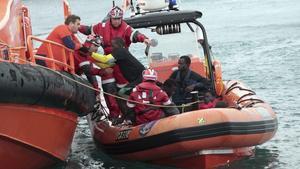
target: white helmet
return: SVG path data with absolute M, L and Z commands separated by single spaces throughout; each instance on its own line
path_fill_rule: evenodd
M 110 18 L 116 18 L 114 19 L 123 18 L 123 11 L 120 7 L 116 6 L 114 7 L 113 7 L 109 13 Z
M 147 69 L 142 72 L 143 78 L 144 81 L 149 80 L 153 81 L 157 81 L 158 76 L 157 72 L 153 69 L 149 69 L 151 68 Z

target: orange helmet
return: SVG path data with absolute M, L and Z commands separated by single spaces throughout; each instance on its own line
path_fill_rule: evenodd
M 123 11 L 120 7 L 116 6 L 114 7 L 113 7 L 109 13 L 110 18 L 116 18 L 114 19 L 123 18 Z
M 151 68 L 147 69 L 142 72 L 143 80 L 146 81 L 146 80 L 157 81 L 158 76 L 157 72 L 153 69 L 149 69 Z

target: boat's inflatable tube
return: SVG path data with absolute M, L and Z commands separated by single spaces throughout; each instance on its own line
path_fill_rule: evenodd
M 77 113 L 80 116 L 84 115 L 88 112 L 92 110 L 95 102 L 95 92 L 90 89 L 65 78 L 58 74 L 53 71 L 38 67 L 30 65 L 24 65 L 9 63 L 2 62 L 0 65 L 0 103 L 12 103 L 34 105 L 39 105 L 49 107 L 60 108 Z M 60 73 L 83 84 L 90 85 L 87 81 L 75 75 L 70 74 L 65 72 L 60 72 Z

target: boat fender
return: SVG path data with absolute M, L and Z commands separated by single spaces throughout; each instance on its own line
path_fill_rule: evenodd
M 214 68 L 215 84 L 215 91 L 217 96 L 220 96 L 222 94 L 224 87 L 222 79 L 222 75 L 221 64 L 219 61 L 215 60 L 213 63 Z

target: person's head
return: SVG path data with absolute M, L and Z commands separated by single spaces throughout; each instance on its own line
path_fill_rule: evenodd
M 113 41 L 111 42 L 112 46 L 113 49 L 118 48 L 124 48 L 125 47 L 125 43 L 123 39 L 121 37 L 117 37 L 111 40 Z
M 116 28 L 120 26 L 122 22 L 123 16 L 123 11 L 120 7 L 116 6 L 114 7 L 113 7 L 109 13 L 110 21 L 112 26 Z
M 176 80 L 172 79 L 167 79 L 163 84 L 163 89 L 168 95 L 170 97 L 174 94 L 176 90 L 177 84 Z
M 214 100 L 215 98 L 211 92 L 210 91 L 206 91 L 208 92 L 205 92 L 204 97 L 204 101 L 206 104 Z
M 142 72 L 143 80 L 144 81 L 151 81 L 156 82 L 158 77 L 158 76 L 157 72 L 153 69 L 149 68 L 147 69 Z
M 67 25 L 72 33 L 77 33 L 80 26 L 80 22 L 81 20 L 79 16 L 73 15 L 69 15 L 65 20 L 65 25 Z
M 89 49 L 89 52 L 97 52 L 99 46 L 100 48 L 101 44 L 101 38 L 99 36 L 89 35 L 83 45 L 85 47 Z
M 188 70 L 191 63 L 191 60 L 189 56 L 185 55 L 184 55 L 180 57 L 178 61 L 178 67 L 179 71 L 183 71 Z

